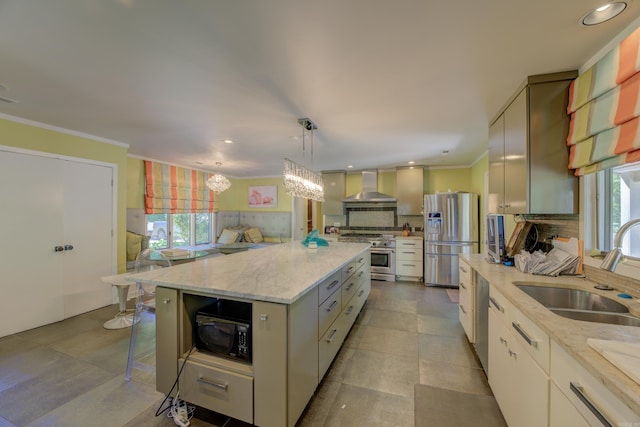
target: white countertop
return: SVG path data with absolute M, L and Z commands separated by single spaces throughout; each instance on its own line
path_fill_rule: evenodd
M 209 293 L 218 295 L 287 304 L 291 304 L 350 260 L 368 250 L 369 243 L 351 243 L 331 242 L 328 247 L 309 249 L 302 245 L 300 240 L 220 257 L 207 258 L 193 262 L 126 276 L 129 281 L 140 281 L 158 286 L 183 290 Z
M 562 276 L 558 277 L 542 276 L 519 272 L 516 268 L 486 262 L 484 254 L 464 254 L 460 257 L 470 264 L 473 269 L 486 279 L 526 316 L 549 334 L 550 338 L 555 341 L 615 395 L 628 405 L 635 413 L 640 414 L 640 385 L 627 376 L 586 343 L 588 338 L 640 343 L 640 327 L 606 324 L 573 320 L 552 313 L 538 302 L 513 285 L 513 281 L 526 281 L 549 285 L 558 284 L 565 287 L 585 290 L 608 297 L 628 306 L 631 313 L 640 317 L 640 303 L 635 299 L 629 300 L 616 297 L 622 291 L 600 291 L 593 287 L 596 283 L 580 278 Z

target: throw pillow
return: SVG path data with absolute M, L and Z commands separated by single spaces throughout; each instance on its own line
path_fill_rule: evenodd
M 222 233 L 218 239 L 218 243 L 223 243 L 221 244 L 229 243 L 235 243 L 239 235 L 239 232 L 231 230 L 225 228 Z
M 127 232 L 126 236 L 126 240 L 127 246 L 126 255 L 127 261 L 132 261 L 136 260 L 137 255 L 141 252 L 142 248 L 142 242 L 143 236 L 131 232 Z
M 254 227 L 248 230 L 244 233 L 245 239 L 249 242 L 255 243 L 259 243 L 264 241 L 264 239 L 259 229 Z

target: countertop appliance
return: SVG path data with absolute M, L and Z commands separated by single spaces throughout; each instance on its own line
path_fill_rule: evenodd
M 429 194 L 424 196 L 424 280 L 426 285 L 457 288 L 459 284 L 458 269 L 458 255 L 462 253 L 477 253 L 479 249 L 478 210 L 478 194 L 457 192 Z
M 344 242 L 363 242 L 371 244 L 371 259 L 370 268 L 372 280 L 389 281 L 395 282 L 395 252 L 396 244 L 394 235 L 358 233 L 345 233 L 340 235 L 339 241 Z

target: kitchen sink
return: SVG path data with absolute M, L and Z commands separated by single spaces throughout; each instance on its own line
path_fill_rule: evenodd
M 540 285 L 529 282 L 514 282 L 514 285 L 554 313 L 570 319 L 601 323 L 635 326 L 640 326 L 640 318 L 630 315 L 627 307 L 623 304 L 610 298 L 587 291 L 553 286 Z
M 548 308 L 583 310 L 602 312 L 629 313 L 628 307 L 610 298 L 595 294 L 588 291 L 558 287 L 552 287 L 514 282 L 517 287 Z

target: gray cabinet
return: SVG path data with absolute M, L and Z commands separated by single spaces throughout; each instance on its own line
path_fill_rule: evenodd
M 397 191 L 397 215 L 423 215 L 423 198 L 424 194 L 423 187 L 423 167 L 419 166 L 400 168 L 396 169 Z
M 524 83 L 490 125 L 489 132 L 489 212 L 510 214 L 525 213 L 546 213 L 565 214 L 578 213 L 578 180 L 567 167 L 569 151 L 566 144 L 569 124 L 569 118 L 566 112 L 568 97 L 568 88 L 572 80 L 577 76 L 577 72 L 567 72 L 528 77 Z

